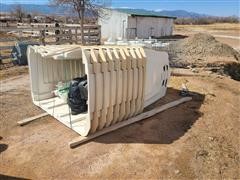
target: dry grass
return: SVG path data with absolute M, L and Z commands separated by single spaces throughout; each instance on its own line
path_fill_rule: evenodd
M 208 30 L 217 30 L 238 31 L 240 32 L 240 24 L 223 23 L 215 23 L 217 24 L 203 25 L 175 25 L 175 29 L 177 30 L 184 29 L 189 29 L 187 28 L 194 29 L 203 29 L 201 28 Z

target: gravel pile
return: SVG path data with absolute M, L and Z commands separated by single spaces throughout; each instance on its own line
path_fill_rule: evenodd
M 199 33 L 182 40 L 180 40 L 174 43 L 170 44 L 167 50 L 169 53 L 170 59 L 170 63 L 172 66 L 179 67 L 193 66 L 194 67 L 201 67 L 216 66 L 219 64 L 233 62 L 240 62 L 240 56 L 239 52 L 238 52 L 229 46 L 225 44 L 223 44 L 217 41 L 213 36 L 206 34 Z

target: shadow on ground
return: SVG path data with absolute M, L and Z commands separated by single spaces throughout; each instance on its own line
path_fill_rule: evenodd
M 152 37 L 154 38 L 163 40 L 164 39 L 168 40 L 171 39 L 179 40 L 180 39 L 184 39 L 188 37 L 189 36 L 179 34 L 175 34 L 175 35 L 168 36 L 164 36 L 157 38 L 159 37 Z
M 8 146 L 7 144 L 0 144 L 0 155 L 3 151 L 7 150 Z
M 202 115 L 202 114 L 199 110 L 203 102 L 204 102 L 205 96 L 199 93 L 191 92 L 193 100 L 185 103 L 173 108 L 167 110 L 152 117 L 139 122 L 117 130 L 111 133 L 102 136 L 93 140 L 94 141 L 100 143 L 104 143 L 108 144 L 115 143 L 128 143 L 161 144 L 168 144 L 172 143 L 182 137 L 194 124 Z M 175 89 L 169 88 L 166 96 L 144 110 L 147 111 L 153 109 L 153 108 L 181 98 L 179 95 L 180 91 Z
M 9 176 L 1 174 L 0 175 L 0 179 L 3 180 L 30 180 L 28 179 L 19 177 Z
M 7 150 L 8 146 L 9 145 L 5 144 L 0 143 L 0 154 L 6 150 Z M 2 140 L 3 139 L 0 135 L 0 140 Z

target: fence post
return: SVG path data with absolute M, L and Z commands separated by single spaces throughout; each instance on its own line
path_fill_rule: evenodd
M 70 44 L 73 44 L 72 33 L 72 29 L 69 29 L 69 34 Z
M 23 37 L 23 30 L 20 30 L 19 32 L 19 36 L 22 37 Z
M 64 32 L 62 28 L 60 26 L 60 37 L 59 42 L 60 44 L 63 43 L 63 38 L 64 40 L 63 36 L 64 38 Z
M 98 37 L 98 45 L 101 45 L 101 26 L 98 26 L 98 34 L 99 32 Z
M 84 26 L 82 26 L 81 28 L 80 26 L 81 32 L 81 44 L 84 45 L 85 43 L 85 41 L 84 36 L 85 38 L 84 33 Z
M 88 44 L 90 44 L 90 28 L 88 28 Z
M 41 42 L 45 47 L 45 30 L 40 30 L 41 38 L 40 36 Z
M 76 26 L 75 31 L 75 43 L 78 44 L 78 40 L 77 33 L 78 30 Z

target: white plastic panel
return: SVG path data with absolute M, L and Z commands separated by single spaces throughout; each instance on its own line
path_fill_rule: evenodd
M 144 50 L 140 47 L 102 46 L 87 47 L 72 45 L 63 45 L 53 46 L 33 46 L 28 49 L 28 55 L 33 102 L 61 122 L 81 135 L 86 137 L 89 133 L 93 133 L 116 123 L 127 119 L 141 113 L 144 107 L 152 103 L 161 97 L 165 95 L 166 91 L 167 80 L 169 76 L 168 54 L 162 52 L 158 52 L 151 50 Z M 53 91 L 56 85 L 59 81 L 64 82 L 68 82 L 74 78 L 87 74 L 88 80 L 88 112 L 77 115 L 72 115 L 68 104 L 59 98 L 54 96 Z
M 145 107 L 153 103 L 166 94 L 167 86 L 168 80 L 169 82 L 170 72 L 168 54 L 165 52 L 156 51 L 149 49 L 145 49 L 146 57 L 147 57 L 146 72 L 145 96 L 144 108 Z

